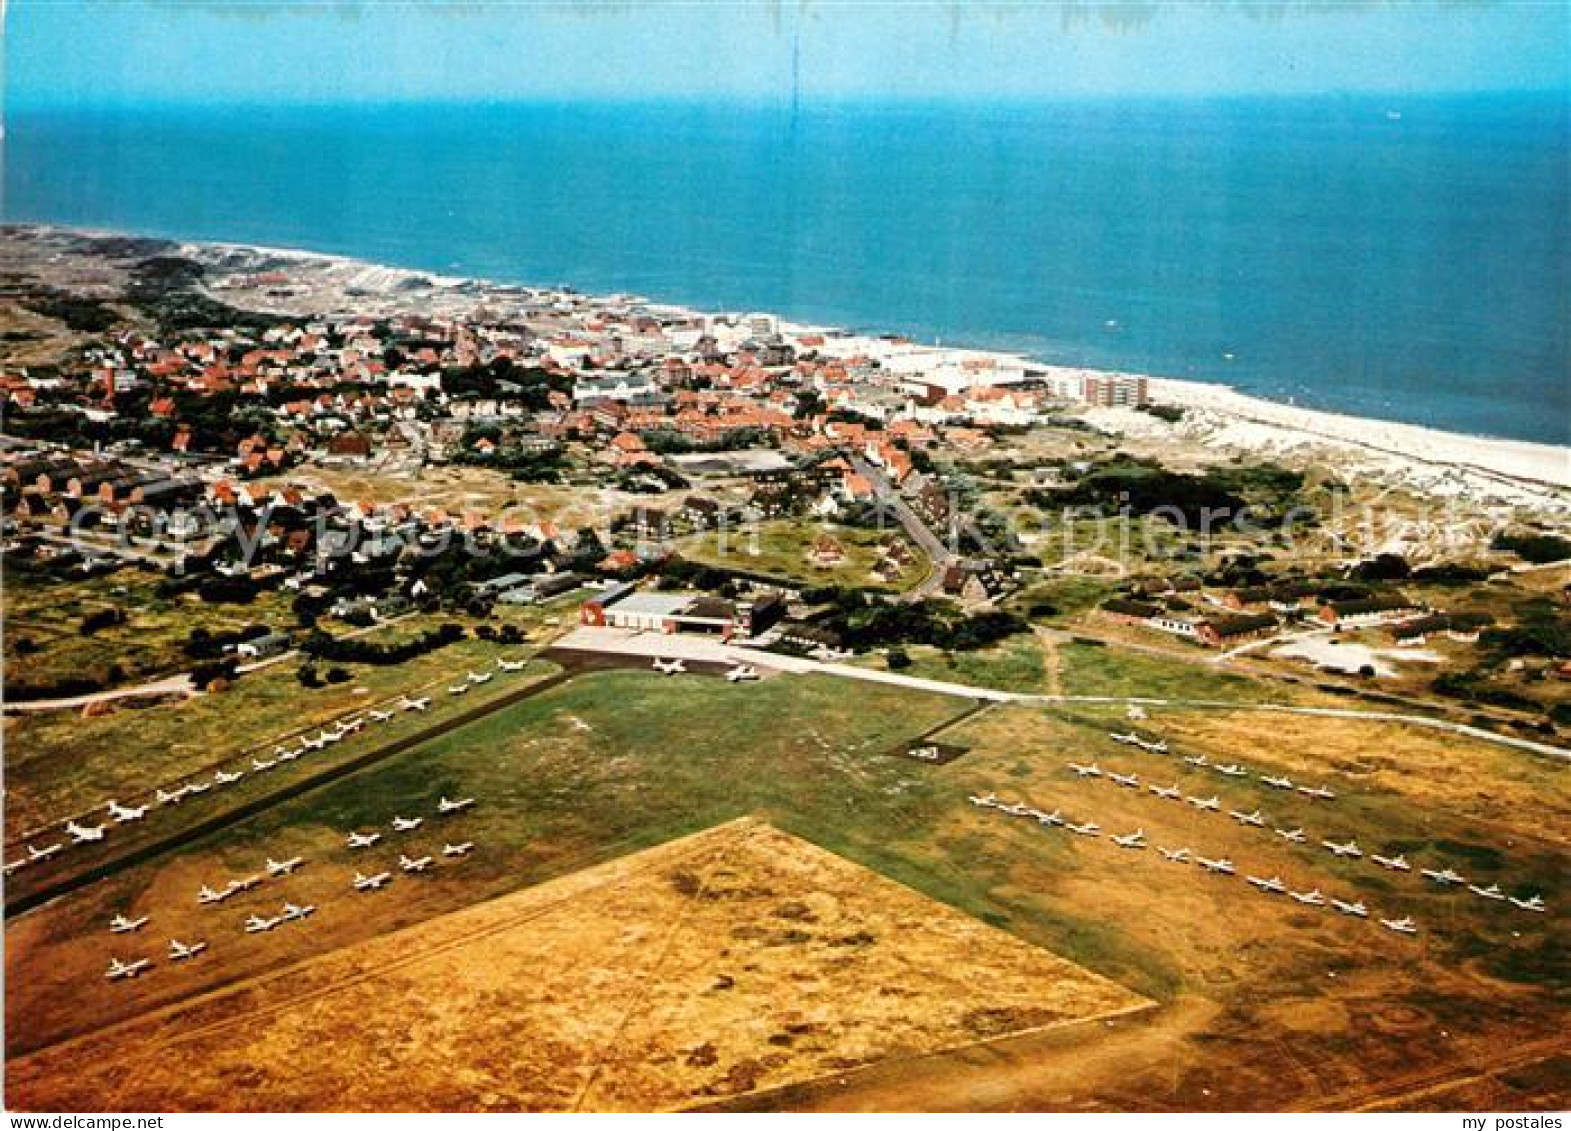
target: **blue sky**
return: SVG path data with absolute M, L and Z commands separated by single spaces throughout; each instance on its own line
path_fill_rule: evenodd
M 1562 0 L 1187 0 L 1116 3 L 859 2 L 855 0 L 539 0 L 252 2 L 248 0 L 13 0 L 5 12 L 6 92 L 9 107 L 160 102 L 312 103 L 453 100 L 723 99 L 778 101 L 921 99 L 1045 99 L 1094 95 L 1221 95 L 1361 91 L 1399 94 L 1483 90 L 1568 90 L 1568 5 Z

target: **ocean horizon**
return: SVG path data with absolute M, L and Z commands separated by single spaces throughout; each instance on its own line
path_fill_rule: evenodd
M 431 272 L 600 293 L 627 292 L 703 310 L 765 310 L 799 321 L 1028 354 L 1042 361 L 1228 384 L 1248 394 L 1354 415 L 1564 446 L 1571 442 L 1571 180 L 1566 100 L 1557 96 L 1078 100 L 1027 104 L 759 105 L 648 103 L 11 110 L 6 119 L 3 218 L 210 241 L 293 248 Z

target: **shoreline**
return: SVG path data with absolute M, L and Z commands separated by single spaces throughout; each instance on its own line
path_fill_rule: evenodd
M 1571 512 L 1571 468 L 1571 446 L 1452 431 L 1399 421 L 1299 406 L 1244 392 L 1226 383 L 1134 373 L 1147 378 L 1153 402 L 1185 409 L 1185 419 L 1175 426 L 1129 409 L 1090 409 L 1093 418 L 1110 427 L 1150 431 L 1155 426 L 1176 429 L 1212 446 L 1262 452 L 1333 448 L 1369 457 L 1428 493 L 1490 495 L 1503 504 L 1545 505 Z M 378 275 L 377 298 L 419 306 L 418 293 L 396 293 L 388 283 L 419 277 L 429 281 L 434 292 L 465 295 L 479 302 L 486 292 L 523 291 L 541 295 L 573 295 L 591 302 L 619 301 L 693 317 L 737 315 L 740 311 L 705 310 L 638 294 L 597 295 L 565 285 L 517 283 L 403 267 L 336 253 L 306 249 L 48 224 L 19 223 L 14 226 L 90 238 L 131 236 L 166 240 L 197 259 L 237 252 L 323 266 L 356 277 Z M 887 338 L 791 320 L 775 314 L 783 334 L 824 333 L 838 354 L 859 353 L 884 357 L 896 352 L 975 357 L 1052 372 L 1120 373 L 1124 371 L 1052 364 L 1022 353 L 951 343 L 943 346 L 906 337 Z

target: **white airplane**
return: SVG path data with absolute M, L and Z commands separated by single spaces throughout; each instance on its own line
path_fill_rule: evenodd
M 399 865 L 402 870 L 409 873 L 423 872 L 429 869 L 435 861 L 429 855 L 411 859 L 406 855 L 400 854 Z
M 1323 787 L 1309 787 L 1299 786 L 1298 792 L 1312 798 L 1326 800 L 1334 799 L 1336 795 L 1330 789 Z
M 393 718 L 393 712 L 383 712 L 375 710 L 369 710 L 368 715 L 369 719 L 374 722 L 379 723 L 385 722 Z
M 104 826 L 84 826 L 68 820 L 65 827 L 65 831 L 72 836 L 75 843 L 99 842 L 104 838 L 105 832 Z
M 237 890 L 230 888 L 223 891 L 216 891 L 207 885 L 203 885 L 198 894 L 198 903 L 203 904 L 221 903 Z
M 1231 811 L 1230 816 L 1242 825 L 1258 827 L 1264 827 L 1264 818 L 1258 809 L 1250 813 L 1244 813 L 1240 811 Z
M 1045 826 L 1061 826 L 1065 824 L 1065 819 L 1058 808 L 1049 813 L 1044 814 L 1039 812 L 1036 815 L 1039 823 Z
M 338 721 L 335 725 L 335 729 L 340 737 L 359 732 L 365 727 L 366 723 L 365 719 L 360 717 L 354 717 Z
M 275 758 L 278 758 L 290 752 L 290 748 L 284 745 L 276 745 L 273 753 Z
M 1245 877 L 1248 883 L 1267 893 L 1280 894 L 1286 892 L 1286 885 L 1276 876 L 1266 879 L 1250 875 Z
M 738 682 L 755 680 L 759 678 L 757 670 L 750 665 L 739 665 L 726 673 L 726 679 L 731 682 Z
M 364 834 L 352 832 L 347 835 L 347 847 L 352 849 L 371 847 L 381 839 L 381 833 L 370 833 Z
M 998 808 L 1003 812 L 1010 815 L 1019 816 L 1030 816 L 1034 814 L 1034 809 L 1022 802 L 1011 805 L 1000 805 Z
M 1214 860 L 1196 856 L 1195 862 L 1208 871 L 1220 874 L 1233 875 L 1235 870 L 1231 862 L 1224 858 Z
M 972 804 L 979 807 L 998 807 L 999 803 L 995 794 L 990 792 L 984 795 L 968 795 L 968 801 Z
M 310 750 L 314 751 L 323 749 L 329 740 L 328 733 L 324 731 L 314 738 L 306 737 L 301 737 L 300 746 L 301 751 Z
M 335 744 L 341 740 L 349 731 L 331 731 L 323 730 L 318 737 L 318 749 L 326 745 Z
M 1429 869 L 1422 869 L 1420 874 L 1443 886 L 1465 883 L 1465 878 L 1449 868 L 1438 871 Z
M 5 863 L 0 870 L 0 874 L 8 876 L 26 866 L 30 861 L 26 858 L 21 858 Z
M 686 669 L 684 661 L 680 658 L 667 661 L 656 658 L 653 662 L 653 669 L 662 674 L 671 675 L 685 673 Z
M 1359 858 L 1364 855 L 1354 839 L 1340 844 L 1330 840 L 1323 840 L 1322 845 L 1336 856 L 1350 858 Z
M 60 843 L 55 843 L 40 849 L 30 844 L 26 846 L 29 854 L 29 862 L 33 862 L 46 860 L 63 850 L 64 845 Z
M 471 807 L 476 803 L 474 798 L 466 798 L 450 801 L 443 796 L 439 799 L 438 808 L 438 814 L 449 814 L 459 812 Z
M 516 672 L 524 670 L 527 664 L 528 660 L 510 661 L 499 658 L 496 664 L 500 670 L 506 672 Z
M 1199 755 L 1187 756 L 1183 759 L 1184 763 L 1199 767 L 1205 767 L 1209 765 L 1209 759 L 1204 753 Z
M 230 880 L 226 886 L 233 893 L 250 890 L 260 885 L 263 881 L 263 877 L 259 873 L 248 876 Z
M 189 783 L 184 787 L 186 793 L 194 795 L 204 793 L 213 787 L 210 783 Z
M 1160 799 L 1175 800 L 1181 799 L 1182 794 L 1180 785 L 1176 782 L 1173 786 L 1165 788 L 1154 785 L 1149 785 L 1148 790 Z
M 1417 928 L 1412 919 L 1408 917 L 1403 918 L 1394 920 L 1380 919 L 1381 925 L 1394 932 L 1404 934 L 1417 935 Z
M 1224 765 L 1218 765 L 1213 768 L 1218 772 L 1226 776 L 1235 777 L 1247 776 L 1247 771 L 1242 766 L 1234 763 Z
M 430 704 L 429 697 L 414 699 L 406 697 L 399 703 L 405 711 L 424 711 L 428 709 Z
M 1112 840 L 1117 846 L 1132 849 L 1146 849 L 1144 830 L 1140 829 L 1133 833 L 1125 836 L 1113 836 Z
M 468 684 L 460 684 L 456 685 L 449 685 L 448 690 L 449 694 L 455 696 L 466 694 L 470 688 Z
M 1102 776 L 1102 771 L 1098 765 L 1094 762 L 1089 765 L 1082 765 L 1074 762 L 1070 762 L 1066 764 L 1075 774 L 1081 777 L 1098 777 Z
M 186 789 L 177 789 L 171 792 L 167 792 L 161 788 L 155 791 L 155 802 L 159 805 L 175 805 L 183 801 L 187 793 Z
M 418 828 L 423 822 L 423 818 L 403 818 L 395 815 L 391 822 L 391 826 L 394 831 L 403 832 L 412 831 Z
M 1179 863 L 1186 863 L 1190 861 L 1191 856 L 1190 850 L 1186 848 L 1180 848 L 1171 850 L 1158 846 L 1158 850 L 1166 860 Z
M 1333 908 L 1340 913 L 1354 917 L 1367 918 L 1368 914 L 1367 909 L 1361 901 L 1347 902 L 1332 898 L 1330 902 Z
M 1370 860 L 1379 866 L 1389 870 L 1407 872 L 1411 870 L 1411 866 L 1406 860 L 1404 855 L 1398 855 L 1394 857 L 1387 857 L 1377 854 L 1371 854 Z
M 316 906 L 308 904 L 302 905 L 285 902 L 282 908 L 280 917 L 281 921 L 287 922 L 302 919 L 314 913 Z
M 1492 884 L 1487 887 L 1480 887 L 1469 883 L 1468 889 L 1475 894 L 1487 899 L 1503 901 L 1508 899 L 1497 884 Z
M 473 842 L 462 842 L 458 844 L 444 844 L 442 855 L 450 857 L 459 857 L 467 855 L 473 850 L 474 846 Z
M 276 861 L 270 858 L 266 859 L 266 870 L 269 877 L 276 877 L 291 874 L 304 863 L 304 859 L 301 855 L 281 861 Z
M 111 981 L 115 980 L 135 978 L 144 971 L 151 968 L 151 962 L 147 959 L 139 959 L 129 963 L 125 963 L 116 958 L 111 957 L 105 977 Z
M 1219 811 L 1220 807 L 1220 800 L 1218 796 L 1213 796 L 1207 799 L 1192 797 L 1187 797 L 1186 800 L 1197 809 L 1204 810 Z
M 1519 899 L 1515 897 L 1509 897 L 1509 902 L 1521 909 L 1541 913 L 1547 911 L 1542 895 L 1535 894 L 1524 899 Z
M 149 917 L 145 916 L 135 919 L 129 918 L 122 914 L 118 914 L 112 919 L 109 929 L 111 933 L 131 933 L 137 931 L 148 923 Z
M 1082 824 L 1066 823 L 1065 827 L 1070 831 L 1079 835 L 1094 837 L 1098 836 L 1100 832 L 1100 827 L 1094 823 L 1090 822 Z
M 1154 742 L 1144 742 L 1140 743 L 1143 749 L 1153 753 L 1165 754 L 1169 752 L 1169 747 L 1166 740 L 1158 740 Z
M 266 918 L 253 914 L 246 919 L 244 926 L 244 933 L 262 933 L 270 931 L 282 922 L 282 917 Z
M 476 673 L 471 671 L 467 674 L 467 678 L 470 683 L 476 685 L 483 684 L 490 681 L 493 677 L 493 673 Z
M 1325 898 L 1317 888 L 1307 892 L 1288 892 L 1290 898 L 1302 904 L 1314 906 L 1324 906 L 1326 902 Z
M 109 816 L 118 823 L 125 823 L 143 820 L 150 806 L 132 807 L 121 806 L 115 800 L 110 800 L 106 806 Z
M 1136 733 L 1124 733 L 1110 732 L 1109 737 L 1114 741 L 1120 744 L 1127 745 L 1141 745 L 1141 740 Z
M 1297 828 L 1290 830 L 1276 829 L 1275 834 L 1292 843 L 1301 844 L 1306 842 L 1307 836 L 1302 828 Z
M 175 962 L 194 958 L 208 947 L 207 941 L 200 941 L 190 944 L 183 943 L 178 940 L 171 939 L 169 945 L 169 960 Z
M 1126 717 L 1132 720 L 1141 720 L 1146 718 L 1147 714 L 1144 708 L 1138 704 L 1131 703 L 1127 706 Z
M 1110 780 L 1121 787 L 1130 788 L 1138 788 L 1138 776 L 1134 774 L 1124 775 L 1109 771 L 1107 775 Z
M 366 876 L 357 871 L 352 882 L 354 889 L 358 891 L 373 891 L 379 889 L 392 880 L 392 873 L 384 871 L 370 876 Z
M 1295 788 L 1293 782 L 1289 779 L 1285 777 L 1275 777 L 1268 775 L 1261 775 L 1260 780 L 1265 784 L 1271 787 L 1283 790 L 1291 790 Z
M 265 760 L 259 758 L 253 757 L 251 765 L 253 772 L 264 772 L 273 768 L 277 765 L 277 759 Z
M 276 762 L 283 763 L 291 762 L 298 759 L 306 750 L 305 746 L 299 749 L 288 750 L 283 753 L 278 755 Z
M 227 773 L 223 771 L 216 771 L 214 777 L 213 784 L 221 786 L 232 784 L 240 780 L 244 776 L 244 772 Z

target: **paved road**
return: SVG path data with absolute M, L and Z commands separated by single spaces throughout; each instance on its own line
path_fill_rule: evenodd
M 904 595 L 903 599 L 909 601 L 921 600 L 936 593 L 942 585 L 946 568 L 955 562 L 956 557 L 938 536 L 910 506 L 880 469 L 858 454 L 848 451 L 844 453 L 855 470 L 869 480 L 879 502 L 893 514 L 907 534 L 928 559 L 931 567 L 929 574 L 922 582 Z

